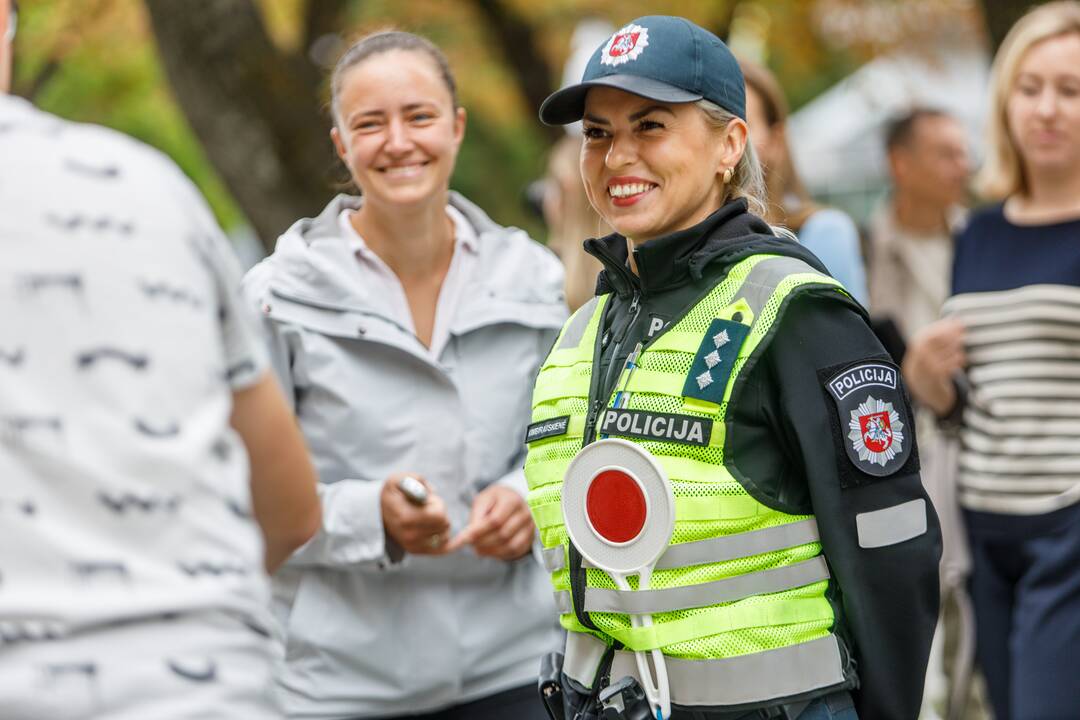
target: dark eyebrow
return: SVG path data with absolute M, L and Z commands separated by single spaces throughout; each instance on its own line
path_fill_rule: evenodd
M 350 121 L 358 118 L 375 116 L 382 117 L 388 113 L 381 109 L 359 110 L 348 117 Z M 431 109 L 435 108 L 435 104 L 427 101 L 408 103 L 401 110 L 408 112 L 422 108 L 427 109 Z
M 674 115 L 674 112 L 667 107 L 660 105 L 651 105 L 636 112 L 630 115 L 628 119 L 632 122 L 636 121 L 655 111 L 667 112 L 669 114 Z
M 365 110 L 352 113 L 347 119 L 351 122 L 361 118 L 372 117 L 381 117 L 385 115 L 385 111 L 373 109 L 371 110 Z
M 655 111 L 662 111 L 674 116 L 674 112 L 669 107 L 657 104 L 648 106 L 629 115 L 628 118 L 630 122 L 634 122 L 642 118 Z M 583 115 L 583 120 L 602 125 L 609 125 L 610 123 L 606 120 L 587 113 Z

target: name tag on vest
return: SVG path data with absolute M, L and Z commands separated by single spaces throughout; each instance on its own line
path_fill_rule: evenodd
M 604 414 L 600 432 L 606 435 L 615 435 L 667 442 L 673 442 L 701 446 L 709 446 L 713 423 L 711 419 L 675 414 L 659 413 L 622 409 L 607 409 Z
M 570 416 L 563 416 L 552 418 L 534 423 L 528 426 L 525 440 L 526 444 L 534 442 L 542 439 L 564 435 L 568 432 L 568 428 Z

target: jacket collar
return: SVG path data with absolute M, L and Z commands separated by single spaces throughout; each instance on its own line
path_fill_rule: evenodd
M 382 297 L 370 287 L 368 271 L 357 260 L 343 234 L 339 219 L 342 210 L 360 207 L 361 199 L 339 194 L 318 217 L 298 220 L 278 241 L 275 252 L 250 272 L 252 288 L 257 288 L 278 317 L 329 333 L 355 337 L 357 318 L 378 319 L 397 328 L 398 339 L 382 338 L 385 342 L 411 348 L 415 345 L 395 322 Z M 450 203 L 476 231 L 476 251 L 451 324 L 451 334 L 462 334 L 483 326 L 510 322 L 532 328 L 555 330 L 562 326 L 566 313 L 562 295 L 562 275 L 552 253 L 529 239 L 520 229 L 499 226 L 480 209 L 459 194 L 451 192 Z M 373 326 L 367 327 L 366 338 L 375 339 Z M 296 311 L 295 317 L 282 315 L 291 307 Z M 521 281 L 529 272 L 529 282 Z
M 275 251 L 268 261 L 273 267 L 273 287 L 279 292 L 312 305 L 331 308 L 378 312 L 381 302 L 369 292 L 363 269 L 353 255 L 354 249 L 343 235 L 339 217 L 343 211 L 360 209 L 364 200 L 360 197 L 341 194 L 334 198 L 317 217 L 300 219 L 279 238 Z M 483 253 L 484 248 L 492 245 L 490 237 L 507 232 L 478 207 L 456 192 L 450 192 L 449 203 L 474 231 L 472 246 L 477 253 Z
M 337 224 L 342 210 L 358 210 L 363 204 L 363 197 L 339 194 L 314 218 L 304 218 L 298 221 L 279 239 L 279 243 L 290 236 L 295 235 L 303 239 L 309 246 L 320 240 L 340 240 L 340 230 Z M 483 210 L 456 191 L 449 191 L 448 205 L 459 213 L 472 228 L 477 236 L 490 232 L 500 231 L 504 229 L 493 221 Z
M 585 250 L 600 260 L 604 266 L 597 283 L 597 295 L 613 291 L 623 297 L 636 289 L 646 295 L 670 290 L 702 279 L 710 265 L 716 265 L 718 270 L 723 270 L 748 255 L 759 253 L 770 253 L 797 256 L 824 272 L 824 266 L 808 251 L 786 238 L 774 236 L 771 228 L 764 220 L 750 213 L 746 199 L 736 199 L 722 206 L 699 224 L 643 243 L 634 251 L 638 272 L 636 276 L 629 270 L 626 238 L 617 233 L 586 241 Z

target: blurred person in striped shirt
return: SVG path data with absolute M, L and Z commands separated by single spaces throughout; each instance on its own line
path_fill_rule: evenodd
M 1051 2 L 1030 12 L 1014 26 L 995 59 L 992 84 L 989 157 L 976 182 L 982 195 L 997 202 L 975 213 L 957 239 L 951 296 L 943 308 L 944 317 L 914 338 L 904 362 L 904 374 L 914 395 L 959 433 L 958 501 L 963 509 L 973 562 L 972 591 L 977 622 L 977 657 L 985 675 L 996 718 L 1074 718 L 1080 699 L 1072 654 L 1080 639 L 1080 310 L 1080 2 Z

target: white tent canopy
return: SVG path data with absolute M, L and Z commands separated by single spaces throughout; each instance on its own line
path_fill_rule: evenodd
M 984 50 L 970 43 L 925 54 L 906 53 L 884 56 L 871 61 L 789 117 L 788 134 L 795 164 L 810 193 L 846 208 L 858 218 L 865 219 L 873 201 L 887 185 L 884 145 L 884 129 L 889 120 L 916 106 L 925 106 L 945 110 L 960 119 L 969 131 L 975 157 L 980 157 L 988 96 L 989 62 Z

